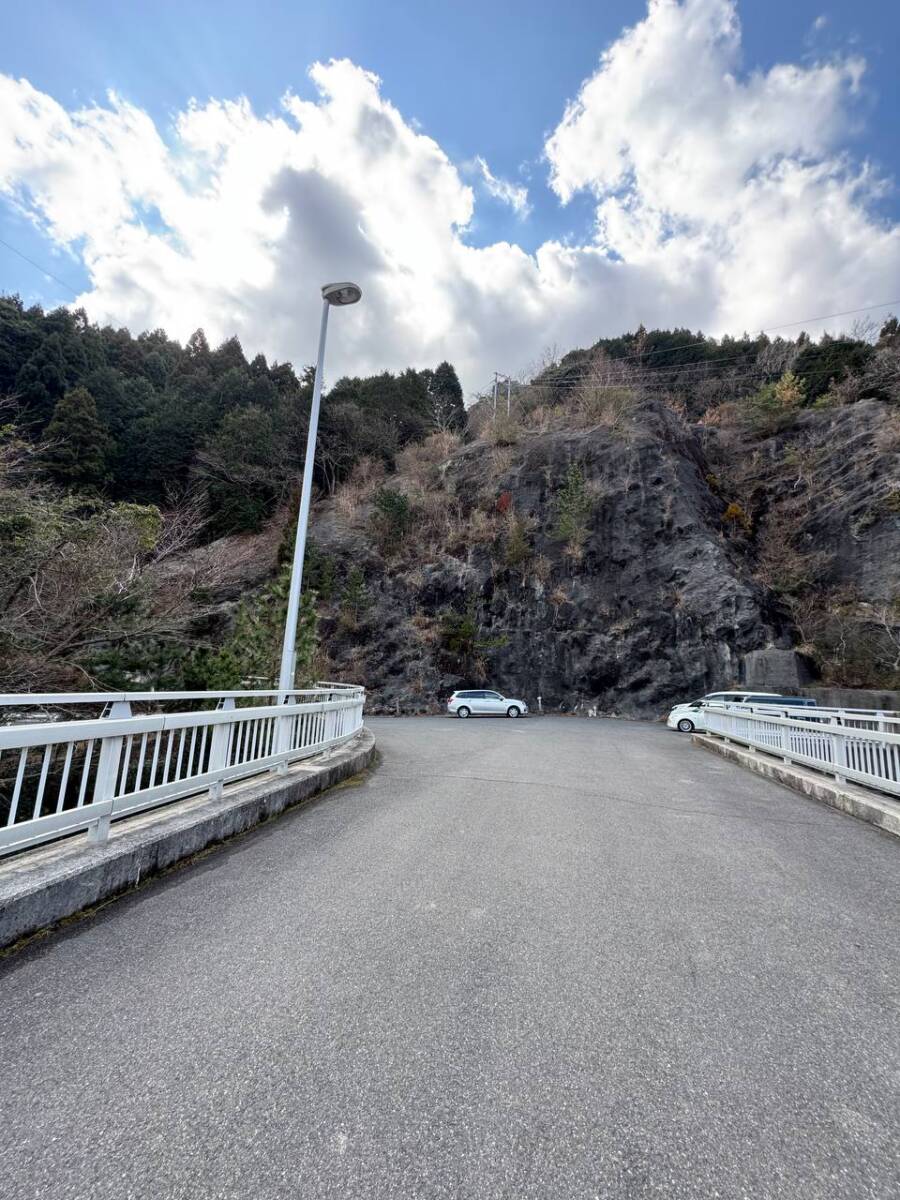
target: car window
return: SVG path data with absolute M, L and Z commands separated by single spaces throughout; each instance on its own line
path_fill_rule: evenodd
M 490 691 L 482 694 L 486 698 L 498 700 L 503 698 L 500 693 Z

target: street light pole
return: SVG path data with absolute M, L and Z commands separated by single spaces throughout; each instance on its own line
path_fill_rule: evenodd
M 322 382 L 324 357 L 329 310 L 332 305 L 341 306 L 356 303 L 361 297 L 361 290 L 353 283 L 328 284 L 322 288 L 323 303 L 316 365 L 300 500 L 279 677 L 279 703 L 285 703 L 294 686 L 297 623 L 299 614 L 304 559 L 309 515 Z

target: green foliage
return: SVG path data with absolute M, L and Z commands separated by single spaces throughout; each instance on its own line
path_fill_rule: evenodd
M 464 610 L 449 608 L 444 610 L 440 615 L 438 626 L 438 641 L 441 648 L 450 661 L 464 668 L 471 668 L 478 654 L 507 645 L 508 638 L 504 635 L 494 638 L 484 638 L 478 618 L 475 599 L 470 597 Z
M 374 512 L 372 520 L 373 530 L 383 553 L 388 554 L 395 553 L 404 542 L 412 526 L 413 514 L 408 497 L 393 489 L 382 487 L 375 494 L 373 498 Z
M 444 650 L 455 658 L 463 660 L 470 658 L 476 647 L 479 631 L 474 605 L 470 604 L 463 613 L 453 609 L 445 610 L 440 616 L 438 631 L 439 641 Z
M 305 553 L 303 579 L 304 587 L 314 591 L 323 603 L 330 604 L 336 595 L 337 587 L 337 564 L 334 558 L 322 551 L 314 541 L 307 540 Z M 294 528 L 292 523 L 288 527 L 293 537 Z
M 84 491 L 98 491 L 108 479 L 107 463 L 111 448 L 111 440 L 99 418 L 96 404 L 91 394 L 84 388 L 76 388 L 63 396 L 55 406 L 52 419 L 46 427 L 43 459 L 52 476 L 62 485 Z
M 520 567 L 530 559 L 532 551 L 525 524 L 521 519 L 511 514 L 508 524 L 504 544 L 504 563 L 509 567 Z
M 191 669 L 192 676 L 203 688 L 227 690 L 252 685 L 277 686 L 291 572 L 289 563 L 285 563 L 277 577 L 252 599 L 243 601 L 237 612 L 232 630 L 222 645 L 215 651 L 201 651 L 195 656 Z M 315 592 L 307 590 L 302 595 L 296 635 L 297 664 L 295 679 L 297 687 L 311 682 L 310 674 L 318 642 Z
M 172 496 L 196 487 L 198 476 L 207 492 L 211 517 L 206 536 L 257 529 L 287 497 L 303 466 L 313 374 L 309 367 L 297 375 L 289 364 L 268 364 L 261 354 L 248 363 L 238 339 L 232 337 L 214 350 L 200 329 L 182 347 L 159 330 L 133 337 L 127 330 L 91 326 L 82 311 L 27 309 L 17 297 L 0 297 L 0 396 L 16 397 L 18 435 L 32 441 L 39 439 L 56 412 L 52 441 L 63 448 L 54 461 L 54 476 L 70 488 L 127 500 L 166 506 Z M 433 431 L 435 396 L 451 408 L 458 426 L 462 394 L 452 366 L 443 362 L 436 371 L 414 371 L 338 381 L 323 403 L 314 473 L 316 484 L 332 492 L 363 455 L 392 466 L 397 450 Z M 67 394 L 82 388 L 91 394 L 97 410 L 88 416 L 57 407 Z M 91 424 L 92 442 L 83 430 L 67 428 L 70 417 L 75 424 Z
M 574 552 L 580 551 L 587 536 L 592 503 L 581 468 L 575 463 L 569 465 L 566 475 L 565 481 L 556 498 L 555 505 L 556 522 L 555 527 L 555 536 L 562 541 Z
M 793 372 L 787 372 L 775 383 L 766 384 L 750 397 L 746 403 L 746 411 L 751 424 L 759 433 L 772 434 L 790 426 L 804 403 L 805 393 L 803 381 Z
M 354 629 L 364 615 L 371 603 L 371 598 L 362 572 L 359 567 L 354 566 L 348 574 L 341 599 L 341 609 L 345 624 Z
M 284 473 L 284 466 L 280 461 L 272 416 L 257 407 L 235 408 L 226 414 L 216 432 L 200 455 L 200 468 L 207 481 L 212 518 L 211 532 L 215 533 L 257 531 L 273 512 L 280 494 L 278 480 Z
M 455 370 L 449 362 L 445 361 L 438 365 L 428 382 L 428 391 L 432 408 L 434 425 L 439 429 L 461 432 L 465 426 L 466 415 L 462 389 Z
M 875 353 L 874 348 L 863 342 L 847 338 L 831 338 L 826 334 L 819 343 L 809 343 L 798 355 L 794 364 L 794 372 L 801 384 L 805 395 L 810 403 L 825 394 L 833 382 L 840 382 L 847 374 L 860 375 Z

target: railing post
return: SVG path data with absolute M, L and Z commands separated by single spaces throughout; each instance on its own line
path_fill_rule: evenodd
M 845 739 L 839 735 L 831 734 L 830 738 L 832 751 L 832 764 L 836 769 L 833 774 L 838 783 L 846 783 L 846 775 L 840 770 L 847 767 L 847 749 Z M 839 717 L 833 717 L 829 720 L 831 725 L 839 726 Z
M 223 722 L 214 726 L 210 744 L 210 753 L 208 767 L 209 772 L 224 772 L 227 766 L 227 760 L 230 737 L 234 724 Z M 223 789 L 223 781 L 220 777 L 211 783 L 209 790 L 212 799 L 220 799 Z M 227 698 L 220 701 L 217 707 L 218 711 L 232 711 L 236 708 L 234 698 Z
M 292 749 L 291 742 L 291 728 L 293 717 L 280 716 L 276 718 L 277 725 L 276 732 L 276 752 L 283 756 L 275 765 L 273 769 L 276 774 L 281 775 L 286 774 L 288 770 L 287 754 Z M 296 703 L 296 697 L 292 698 L 290 694 L 285 694 L 284 704 Z
M 88 826 L 88 843 L 93 844 L 101 844 L 107 841 L 109 836 L 112 809 L 124 741 L 124 736 L 102 738 L 92 797 L 92 804 L 100 804 L 109 802 L 105 812 L 95 822 Z M 130 703 L 126 701 L 116 701 L 107 706 L 102 715 L 102 719 L 126 719 L 132 716 Z
M 790 737 L 791 727 L 786 725 L 780 725 L 780 738 L 782 753 L 782 757 L 784 762 L 789 764 L 791 762 L 790 749 Z

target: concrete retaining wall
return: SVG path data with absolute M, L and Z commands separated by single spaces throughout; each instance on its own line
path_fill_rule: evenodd
M 292 767 L 286 775 L 271 775 L 227 786 L 221 798 L 214 800 L 205 795 L 185 800 L 114 823 L 108 843 L 91 847 L 83 833 L 0 862 L 0 947 L 8 946 L 33 933 L 136 886 L 139 882 L 216 843 L 228 839 L 360 772 L 374 762 L 375 738 L 365 729 L 349 743 Z

